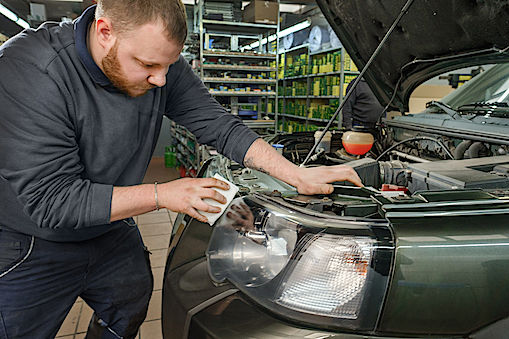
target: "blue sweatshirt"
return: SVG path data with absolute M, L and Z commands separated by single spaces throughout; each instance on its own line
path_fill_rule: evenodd
M 220 153 L 242 164 L 246 151 L 258 136 L 237 118 L 228 113 L 212 98 L 207 89 L 182 57 L 168 70 L 166 86 L 153 89 L 143 96 L 134 99 L 116 89 L 92 59 L 86 45 L 89 24 L 94 20 L 95 7 L 90 7 L 73 23 L 45 23 L 36 30 L 28 29 L 9 40 L 0 50 L 0 226 L 52 241 L 80 241 L 93 238 L 122 225 L 122 221 L 110 223 L 110 211 L 113 186 L 127 186 L 141 184 L 159 135 L 163 115 L 186 127 L 197 136 L 198 142 L 214 146 Z

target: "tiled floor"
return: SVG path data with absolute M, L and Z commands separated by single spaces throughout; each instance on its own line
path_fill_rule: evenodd
M 151 258 L 151 264 L 154 277 L 154 288 L 146 319 L 140 329 L 138 339 L 162 339 L 161 324 L 161 312 L 162 284 L 164 269 L 172 226 L 176 213 L 166 210 L 159 210 L 135 217 L 145 244 L 152 253 Z M 61 339 L 80 339 L 85 338 L 88 325 L 93 312 L 89 306 L 83 301 L 80 298 L 74 305 L 66 318 L 59 331 L 56 338 Z M 163 163 L 161 159 L 155 158 L 151 163 L 144 182 L 151 182 L 156 181 L 163 182 L 176 178 L 176 172 L 164 168 Z

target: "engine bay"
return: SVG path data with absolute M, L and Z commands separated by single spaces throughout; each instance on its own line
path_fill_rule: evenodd
M 466 198 L 476 200 L 490 199 L 509 195 L 509 155 L 505 155 L 456 160 L 430 160 L 421 158 L 399 151 L 389 154 L 388 159 L 383 161 L 375 159 L 380 153 L 376 146 L 365 156 L 354 156 L 347 153 L 341 145 L 341 133 L 332 133 L 330 145 L 326 145 L 328 151 L 318 148 L 307 167 L 347 164 L 355 169 L 366 187 L 358 188 L 347 182 L 335 182 L 333 194 L 321 196 L 308 196 L 296 194 L 294 188 L 264 173 L 245 168 L 222 157 L 216 160 L 223 163 L 211 164 L 208 170 L 212 172 L 229 168 L 230 178 L 238 187 L 241 195 L 256 193 L 263 193 L 290 205 L 294 208 L 300 208 L 310 213 L 316 212 L 339 216 L 347 216 L 379 219 L 385 216 L 382 206 L 389 204 L 417 204 L 432 201 L 458 201 Z M 315 141 L 313 134 L 304 132 L 287 135 L 279 135 L 271 142 L 283 145 L 283 156 L 297 164 L 303 161 Z

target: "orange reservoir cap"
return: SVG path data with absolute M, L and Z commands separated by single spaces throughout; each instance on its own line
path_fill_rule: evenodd
M 348 131 L 343 134 L 342 138 L 342 142 L 343 146 L 348 153 L 356 155 L 363 155 L 367 153 L 372 147 L 374 142 L 374 136 L 370 133 L 358 132 L 352 131 Z

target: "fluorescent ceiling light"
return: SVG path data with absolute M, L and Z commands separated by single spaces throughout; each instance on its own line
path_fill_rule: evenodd
M 282 38 L 292 33 L 299 31 L 308 27 L 311 25 L 311 20 L 308 19 L 304 21 L 289 27 L 279 32 L 278 35 L 279 38 Z M 257 41 L 247 46 L 243 47 L 247 49 L 252 49 L 257 47 L 260 45 L 260 41 Z M 276 39 L 276 35 L 275 34 L 268 37 L 268 42 L 272 42 Z M 265 38 L 261 40 L 261 44 L 263 45 L 267 43 L 267 38 Z
M 306 28 L 310 26 L 311 25 L 311 21 L 308 19 L 304 21 L 292 26 L 285 29 L 279 32 L 279 38 L 281 38 L 290 34 Z
M 1 4 L 0 5 L 0 13 L 7 17 L 9 19 L 14 22 L 20 26 L 24 28 L 29 28 L 30 26 L 26 21 L 20 18 L 13 12 Z
M 24 20 L 20 18 L 18 18 L 18 20 L 16 22 L 18 25 L 26 29 L 26 28 L 30 28 L 30 24 Z
M 18 20 L 18 16 L 10 10 L 8 9 L 4 6 L 0 4 L 0 13 L 2 14 L 12 21 L 16 22 Z

